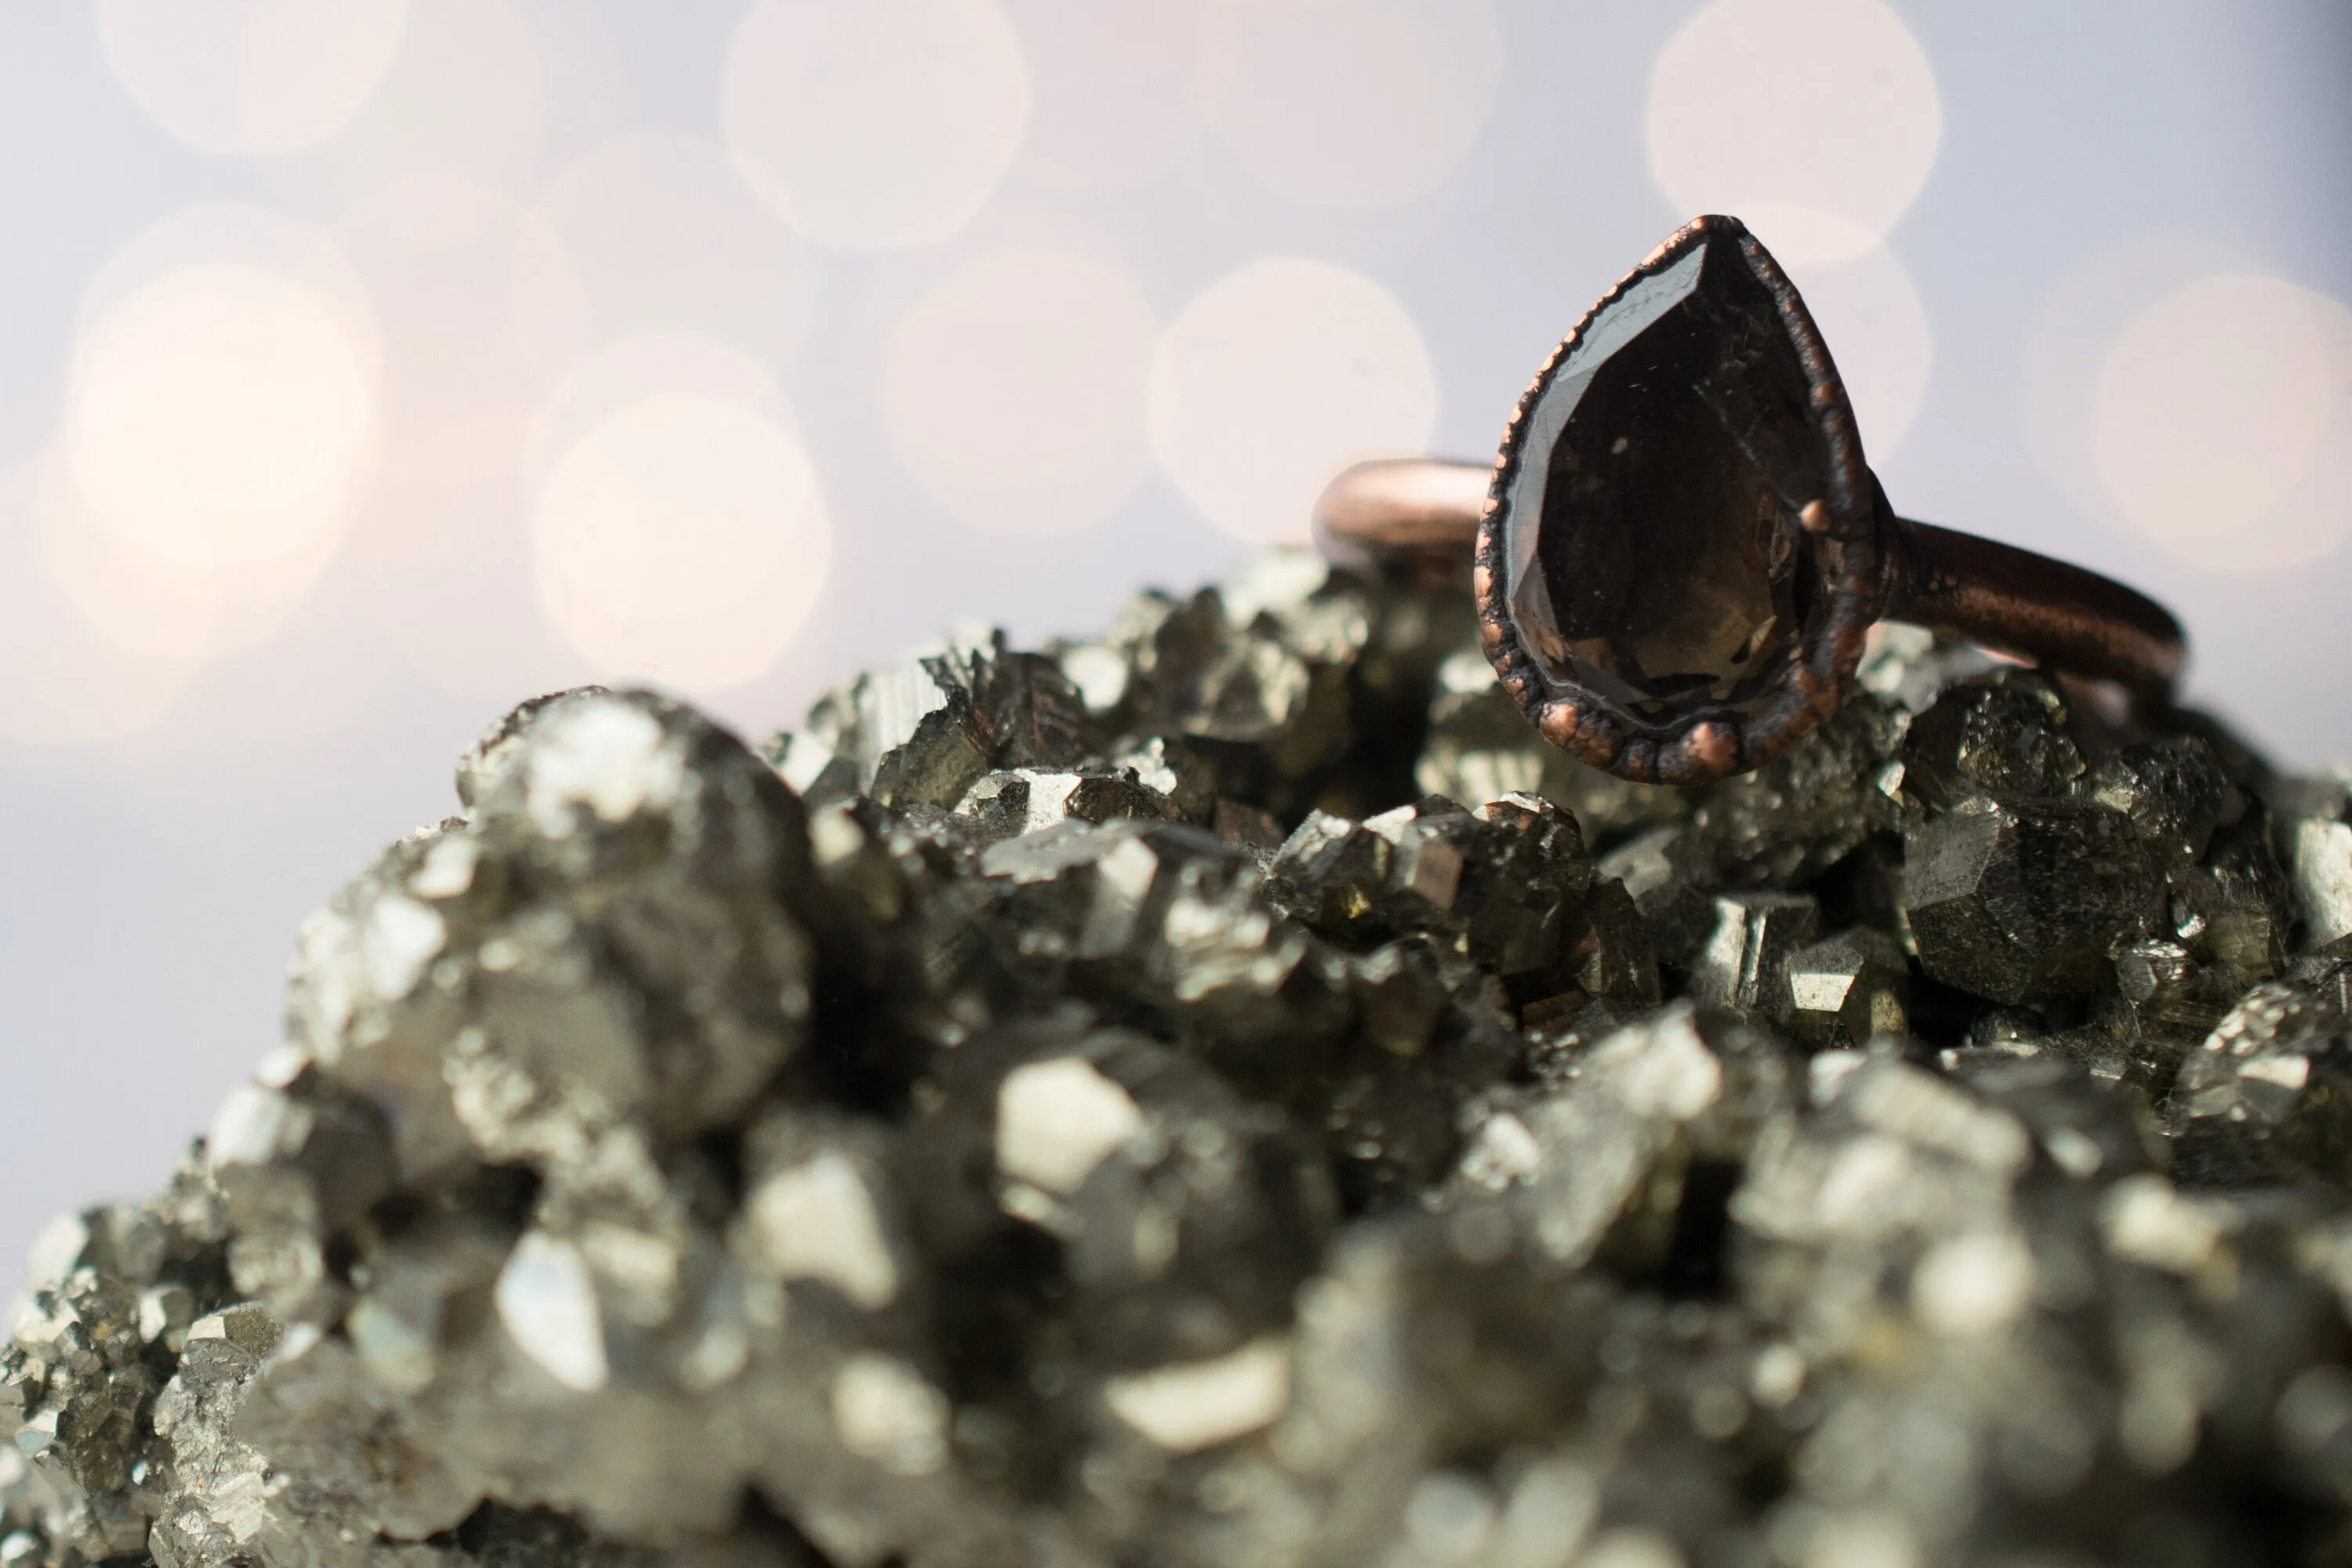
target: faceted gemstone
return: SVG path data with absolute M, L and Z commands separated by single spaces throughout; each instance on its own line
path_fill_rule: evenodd
M 1770 295 L 1747 265 L 1734 236 L 1717 231 L 1601 308 L 1528 416 L 1507 524 L 1509 608 L 1525 647 L 1553 677 L 1607 697 L 1644 720 L 1709 707 L 1752 713 L 1772 696 L 1813 618 L 1825 608 L 1836 546 L 1801 525 L 1807 505 L 1830 499 L 1828 447 L 1810 411 L 1805 369 Z

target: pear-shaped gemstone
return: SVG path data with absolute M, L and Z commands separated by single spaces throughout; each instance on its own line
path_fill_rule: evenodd
M 1790 326 L 1743 254 L 1736 225 L 1692 231 L 1681 248 L 1599 308 L 1523 420 L 1507 525 L 1507 605 L 1524 647 L 1555 678 L 1607 698 L 1644 721 L 1708 709 L 1751 713 L 1773 695 L 1831 590 L 1838 546 L 1816 531 L 1829 522 L 1832 458 Z

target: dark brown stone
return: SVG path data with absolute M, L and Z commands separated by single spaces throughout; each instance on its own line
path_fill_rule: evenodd
M 1808 375 L 1777 304 L 1728 229 L 1710 233 L 1670 266 L 1635 279 L 1595 313 L 1533 412 L 1522 472 L 1544 476 L 1539 507 L 1518 506 L 1510 519 L 1508 604 L 1522 643 L 1551 677 L 1607 697 L 1643 721 L 1718 705 L 1746 716 L 1775 699 L 1808 628 L 1833 589 L 1834 548 L 1805 525 L 1825 519 L 1832 458 L 1809 404 Z

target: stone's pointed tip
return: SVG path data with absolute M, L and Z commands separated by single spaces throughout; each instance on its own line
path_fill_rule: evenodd
M 1686 253 L 1695 247 L 1717 242 L 1736 242 L 1744 238 L 1754 243 L 1745 225 L 1736 217 L 1719 214 L 1702 214 L 1690 219 L 1657 245 L 1634 269 L 1638 273 L 1655 269 Z

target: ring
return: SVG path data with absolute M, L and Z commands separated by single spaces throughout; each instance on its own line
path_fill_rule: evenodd
M 1316 537 L 1339 565 L 1456 581 L 1467 558 L 1485 648 L 1504 685 L 1549 741 L 1595 766 L 1636 782 L 1692 785 L 1758 767 L 1780 755 L 1834 710 L 1851 686 L 1870 626 L 1885 617 L 1907 621 L 2162 702 L 2186 658 L 2180 625 L 2154 601 L 2091 572 L 2015 547 L 1895 516 L 1864 456 L 1848 395 L 1805 304 L 1775 259 L 1738 219 L 1710 215 L 1682 227 L 1599 301 L 1552 354 L 1517 405 L 1492 467 L 1423 458 L 1360 463 L 1337 478 L 1317 504 Z

